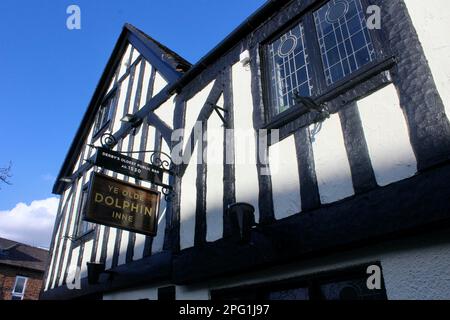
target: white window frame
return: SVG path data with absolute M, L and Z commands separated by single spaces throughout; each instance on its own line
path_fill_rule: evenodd
M 28 277 L 22 276 L 16 276 L 16 277 L 13 289 L 12 290 L 12 297 L 19 298 L 23 301 L 24 297 L 26 290 L 28 279 Z M 22 292 L 16 292 L 16 287 L 19 279 L 24 279 L 23 289 Z

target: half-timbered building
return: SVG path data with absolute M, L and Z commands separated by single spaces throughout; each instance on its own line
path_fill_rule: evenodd
M 125 25 L 68 152 L 53 190 L 60 198 L 42 299 L 100 298 L 107 299 L 223 299 L 235 298 L 292 299 L 334 299 L 347 298 L 416 299 L 450 298 L 450 201 L 450 94 L 450 44 L 448 38 L 450 4 L 445 0 L 270 0 L 199 61 L 193 65 L 131 25 Z M 92 171 L 161 193 L 156 235 L 144 235 L 83 220 Z M 150 164 L 155 154 L 171 155 L 170 172 L 163 177 L 168 188 L 96 166 L 93 159 L 107 137 L 111 149 Z M 97 281 L 88 281 L 92 266 L 101 266 Z

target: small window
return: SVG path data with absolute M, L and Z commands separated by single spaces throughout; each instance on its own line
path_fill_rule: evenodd
M 367 64 L 375 60 L 376 56 L 375 51 L 367 25 L 365 14 L 360 0 L 331 0 L 314 13 L 314 17 L 324 70 L 327 85 L 331 85 L 342 79 L 346 76 L 358 70 Z
M 12 300 L 23 300 L 25 292 L 28 279 L 27 277 L 19 276 L 17 276 L 15 282 L 14 287 L 12 293 Z
M 114 114 L 114 109 L 116 93 L 115 89 L 114 92 L 110 93 L 101 105 L 97 118 L 94 129 L 94 135 L 98 133 L 100 131 L 111 121 Z
M 79 213 L 78 212 L 77 224 L 76 237 L 78 238 L 83 236 L 89 233 L 93 230 L 95 225 L 92 223 L 83 220 L 84 215 L 87 208 L 88 192 L 88 186 L 84 186 L 83 189 L 80 200 Z
M 311 73 L 308 54 L 305 41 L 303 24 L 301 22 L 275 40 L 267 45 L 267 55 L 269 70 L 270 90 L 269 94 L 271 103 L 274 107 L 272 111 L 272 115 L 276 115 L 283 112 L 295 104 L 294 97 L 294 93 L 298 92 L 301 96 L 310 96 L 312 87 L 311 82 Z

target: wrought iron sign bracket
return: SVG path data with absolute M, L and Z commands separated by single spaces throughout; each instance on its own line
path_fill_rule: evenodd
M 323 103 L 317 104 L 312 98 L 308 97 L 301 96 L 298 92 L 299 91 L 295 91 L 293 95 L 294 95 L 294 101 L 298 104 L 300 104 L 310 112 L 316 113 L 317 114 L 315 119 L 314 122 L 322 122 L 327 119 L 330 118 L 330 112 L 326 103 Z
M 226 120 L 222 114 L 219 112 L 222 111 L 227 114 L 228 112 L 228 110 L 225 110 L 225 109 L 214 104 L 210 103 L 210 105 L 220 118 L 224 125 L 225 127 L 228 124 Z
M 107 133 L 102 135 L 101 140 L 101 147 L 89 144 L 88 146 L 97 149 L 102 148 L 118 154 L 126 155 L 135 154 L 140 154 L 151 153 L 150 160 L 150 165 L 160 172 L 159 174 L 161 178 L 163 173 L 173 176 L 177 175 L 172 165 L 172 160 L 170 155 L 164 152 L 155 150 L 131 151 L 112 151 L 112 149 L 117 143 L 117 139 L 111 134 Z M 119 172 L 132 177 L 139 180 L 147 180 L 154 185 L 159 186 L 162 188 L 161 190 L 165 197 L 166 201 L 170 201 L 173 196 L 173 187 L 169 185 L 162 182 L 162 179 L 158 179 L 158 181 L 154 181 L 150 179 L 142 179 L 142 176 L 138 176 L 131 174 L 126 174 L 129 172 Z M 93 165 L 97 165 L 98 157 L 95 161 L 89 160 L 84 160 Z M 140 161 L 136 159 L 132 160 Z

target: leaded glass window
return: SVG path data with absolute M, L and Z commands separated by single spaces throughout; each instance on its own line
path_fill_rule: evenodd
M 373 44 L 367 26 L 365 14 L 360 0 L 332 0 L 314 12 L 314 16 L 325 75 L 327 85 L 331 85 L 342 79 L 346 76 L 356 71 L 365 65 L 375 60 L 376 56 Z
M 270 88 L 270 100 L 273 106 L 273 113 L 276 115 L 295 105 L 294 98 L 294 93 L 297 92 L 303 96 L 310 96 L 312 88 L 311 81 L 311 73 L 307 49 L 305 44 L 304 29 L 302 24 L 300 23 L 267 45 L 267 55 L 269 68 Z

